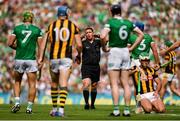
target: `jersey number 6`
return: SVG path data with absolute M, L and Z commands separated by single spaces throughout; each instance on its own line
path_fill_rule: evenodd
M 120 27 L 119 31 L 119 35 L 120 39 L 125 40 L 127 39 L 128 35 L 128 34 L 126 30 L 127 26 L 124 25 Z

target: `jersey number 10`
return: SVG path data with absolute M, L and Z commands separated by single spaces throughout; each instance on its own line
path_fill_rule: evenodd
M 59 39 L 62 41 L 67 41 L 68 40 L 70 36 L 70 32 L 68 28 L 63 27 L 63 28 L 60 29 L 60 30 L 57 28 L 54 29 L 56 36 L 56 41 L 59 41 Z M 63 37 L 63 32 L 65 32 L 65 34 Z

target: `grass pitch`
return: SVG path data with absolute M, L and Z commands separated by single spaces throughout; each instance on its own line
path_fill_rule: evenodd
M 166 109 L 166 113 L 162 114 L 136 114 L 133 112 L 131 112 L 131 117 L 126 117 L 122 116 L 123 106 L 120 106 L 121 116 L 119 117 L 109 117 L 108 115 L 112 112 L 113 106 L 109 105 L 97 105 L 95 110 L 84 110 L 84 106 L 82 105 L 66 105 L 65 108 L 65 117 L 51 117 L 49 114 L 50 109 L 51 111 L 51 105 L 34 105 L 33 110 L 33 114 L 27 114 L 25 113 L 26 105 L 22 105 L 21 108 L 21 110 L 15 114 L 10 112 L 11 106 L 12 105 L 2 104 L 4 105 L 0 105 L 0 120 L 133 120 L 131 119 L 136 120 L 180 120 L 180 106 L 167 106 Z M 131 107 L 131 109 L 132 111 L 134 107 Z

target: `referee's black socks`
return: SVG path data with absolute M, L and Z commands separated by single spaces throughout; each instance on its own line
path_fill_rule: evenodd
M 89 101 L 88 103 L 89 97 L 89 92 L 88 88 L 86 88 L 83 90 L 83 94 L 86 106 L 87 105 L 89 105 Z
M 94 108 L 94 104 L 96 99 L 97 91 L 96 87 L 95 89 L 92 89 L 91 94 L 91 107 Z

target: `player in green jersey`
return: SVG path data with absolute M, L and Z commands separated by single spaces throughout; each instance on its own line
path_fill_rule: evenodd
M 125 116 L 130 116 L 130 112 L 129 108 L 131 97 L 131 90 L 129 86 L 128 81 L 129 77 L 128 70 L 130 67 L 130 58 L 129 51 L 131 51 L 142 41 L 143 37 L 143 32 L 131 22 L 128 20 L 121 18 L 121 6 L 118 4 L 111 6 L 111 12 L 113 17 L 109 19 L 108 24 L 106 24 L 104 29 L 102 30 L 101 35 L 101 39 L 102 39 L 105 44 L 106 44 L 108 35 L 109 35 L 109 46 L 108 65 L 108 73 L 111 83 L 112 95 L 113 99 L 114 109 L 112 113 L 109 115 L 114 116 L 120 116 L 119 105 L 118 107 L 119 101 L 119 81 L 121 81 L 125 94 L 124 93 L 125 104 L 125 108 L 123 114 Z M 130 34 L 132 31 L 136 32 L 138 36 L 137 41 L 129 48 L 127 47 L 128 41 Z
M 147 53 L 149 56 L 150 49 L 152 49 L 153 54 L 155 58 L 156 65 L 159 69 L 159 63 L 160 63 L 158 54 L 156 46 L 156 44 L 150 35 L 146 33 L 144 33 L 144 38 L 140 44 L 131 52 L 131 68 L 132 68 L 136 66 L 140 66 L 139 55 L 142 53 Z M 128 43 L 128 46 L 134 45 L 133 44 L 136 40 L 137 39 L 137 35 L 134 33 L 133 32 L 130 36 Z M 144 24 L 141 22 L 137 22 L 135 23 L 136 27 L 137 27 L 142 31 L 144 31 Z M 142 109 L 140 105 L 138 103 L 136 109 L 136 111 L 134 112 L 138 113 L 142 112 Z
M 153 54 L 155 58 L 155 62 L 156 64 L 160 64 L 160 62 L 157 50 L 156 44 L 150 35 L 146 33 L 144 33 L 144 38 L 140 44 L 141 45 L 139 45 L 132 51 L 131 56 L 131 67 L 135 65 L 138 66 L 139 66 L 140 62 L 139 61 L 139 56 L 142 52 L 144 53 L 145 51 L 148 55 L 150 51 L 151 48 L 153 53 Z M 128 42 L 129 46 L 133 45 L 133 44 L 136 40 L 137 39 L 137 35 L 133 33 L 134 34 L 131 34 Z M 141 22 L 136 22 L 135 25 L 142 31 L 144 31 L 144 24 Z
M 34 25 L 32 24 L 34 16 L 32 12 L 28 11 L 23 14 L 23 24 L 19 25 L 15 27 L 12 33 L 9 37 L 7 42 L 8 46 L 16 50 L 15 60 L 14 67 L 14 75 L 15 79 L 14 88 L 15 104 L 12 108 L 11 110 L 14 114 L 15 113 L 20 110 L 20 99 L 21 85 L 22 77 L 24 73 L 27 73 L 28 82 L 29 86 L 28 101 L 28 105 L 26 109 L 26 113 L 29 114 L 33 113 L 32 112 L 32 105 L 34 102 L 35 97 L 36 93 L 36 73 L 42 66 L 42 60 L 43 54 L 41 51 L 41 47 L 40 45 L 42 41 L 42 34 L 40 29 Z M 36 61 L 36 47 L 38 44 L 38 50 L 37 54 L 38 58 Z

